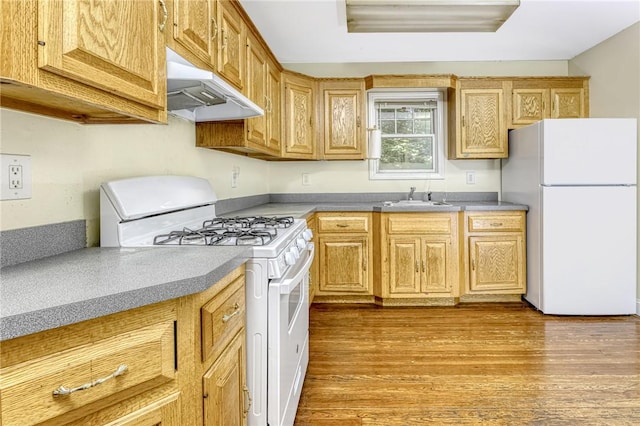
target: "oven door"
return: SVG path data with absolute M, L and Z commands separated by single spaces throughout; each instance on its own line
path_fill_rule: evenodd
M 308 363 L 308 340 L 309 310 L 308 299 L 309 271 L 314 255 L 314 245 L 310 242 L 298 260 L 281 279 L 269 281 L 268 361 L 268 383 L 267 400 L 268 424 L 275 426 L 293 425 Z

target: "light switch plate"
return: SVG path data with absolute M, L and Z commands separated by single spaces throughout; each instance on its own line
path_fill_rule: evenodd
M 9 200 L 30 199 L 32 196 L 31 157 L 26 155 L 0 154 L 0 200 Z

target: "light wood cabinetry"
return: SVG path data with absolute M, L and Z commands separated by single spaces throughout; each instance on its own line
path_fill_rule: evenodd
M 525 212 L 521 211 L 470 211 L 465 213 L 464 250 L 465 280 L 465 292 L 470 295 L 522 294 L 526 292 L 526 252 L 525 229 L 526 223 Z
M 588 117 L 588 78 L 580 77 L 568 78 L 530 78 L 514 79 L 509 82 L 511 86 L 511 106 L 509 127 L 513 128 L 533 123 L 546 118 L 577 118 Z
M 380 242 L 382 278 L 381 295 L 382 299 L 405 299 L 405 304 L 422 303 L 429 299 L 436 303 L 454 304 L 453 298 L 458 296 L 459 285 L 457 236 L 458 232 L 457 213 L 391 213 L 382 215 L 382 221 Z
M 169 301 L 121 313 L 112 315 L 2 342 L 0 381 L 0 405 L 2 424 L 24 426 L 44 422 L 59 424 L 104 424 L 117 421 L 121 424 L 149 424 L 146 419 L 154 419 L 155 424 L 177 425 L 179 391 L 176 370 L 175 335 L 176 301 Z
M 316 84 L 315 79 L 299 74 L 287 71 L 283 73 L 284 95 L 284 118 L 285 136 L 282 157 L 292 159 L 316 159 L 317 155 L 315 130 L 317 121 L 315 104 Z
M 218 23 L 218 0 L 173 0 L 173 37 L 176 42 L 188 51 L 186 55 L 180 48 L 176 49 L 168 39 L 168 44 L 184 56 L 189 56 L 190 53 L 198 58 L 206 65 L 215 68 L 217 61 L 218 46 L 220 31 Z
M 364 80 L 355 80 L 342 79 L 338 80 L 320 80 L 319 85 L 319 97 L 322 104 L 320 108 L 322 118 L 318 121 L 323 124 L 322 133 L 322 158 L 327 159 L 364 159 L 366 154 L 365 150 L 366 132 L 366 103 L 364 85 Z
M 147 121 L 166 122 L 166 90 L 165 39 L 167 15 L 162 2 L 150 0 L 135 1 L 111 0 L 99 2 L 79 1 L 67 2 L 41 0 L 37 1 L 4 1 L 2 17 L 3 33 L 12 35 L 3 38 L 0 74 L 3 84 L 1 95 L 2 106 L 85 123 L 119 123 Z
M 508 156 L 508 139 L 506 121 L 505 92 L 502 80 L 486 78 L 472 79 L 458 79 L 458 86 L 453 99 L 449 103 L 449 159 L 478 158 L 504 158 Z
M 373 292 L 372 281 L 372 244 L 371 240 L 372 230 L 371 225 L 372 221 L 371 213 L 343 212 L 336 213 L 316 213 L 318 244 L 317 252 L 319 271 L 319 281 L 315 296 L 372 296 Z
M 247 36 L 246 24 L 235 5 L 236 1 L 224 0 L 218 0 L 218 14 L 219 36 L 217 70 L 220 75 L 239 90 L 244 92 L 245 88 L 246 40 Z
M 309 292 L 309 305 L 313 303 L 318 286 L 319 278 L 319 269 L 318 252 L 316 249 L 316 253 L 310 269 Z M 313 238 L 312 240 L 317 249 L 318 246 L 318 241 L 316 221 L 316 215 L 314 214 L 307 219 L 307 226 L 309 230 L 313 233 Z

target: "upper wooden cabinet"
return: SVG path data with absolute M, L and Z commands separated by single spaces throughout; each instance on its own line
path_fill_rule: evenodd
M 588 78 L 580 77 L 568 77 L 566 78 L 545 78 L 515 79 L 509 82 L 511 86 L 511 102 L 509 128 L 514 128 L 533 123 L 546 118 L 580 118 L 589 116 L 588 93 Z
M 166 122 L 166 93 L 165 34 L 167 30 L 168 12 L 162 3 L 154 0 L 130 1 L 123 0 L 87 1 L 58 1 L 40 0 L 36 2 L 11 1 L 2 3 L 3 10 L 2 17 L 3 32 L 12 36 L 4 37 L 0 70 L 3 86 L 1 96 L 2 106 L 87 123 L 127 122 L 138 121 Z
M 455 98 L 449 101 L 449 159 L 478 158 L 504 158 L 508 156 L 508 145 L 506 121 L 505 92 L 503 85 L 503 81 L 499 80 L 478 78 L 479 79 L 458 79 L 458 88 L 455 92 Z
M 246 39 L 247 35 L 246 24 L 236 7 L 237 2 L 226 0 L 218 0 L 218 11 L 219 38 L 218 51 L 217 70 L 219 74 L 241 91 L 245 92 Z
M 253 35 L 247 36 L 246 49 L 247 60 L 246 67 L 246 94 L 248 98 L 265 111 L 265 115 L 247 119 L 247 138 L 250 143 L 266 148 L 267 146 L 267 119 L 266 115 L 267 105 L 267 61 L 265 52 Z M 279 154 L 279 151 L 274 154 Z
M 365 151 L 366 131 L 366 115 L 364 80 L 348 80 L 323 80 L 319 82 L 319 97 L 323 105 L 319 109 L 323 117 L 319 122 L 324 124 L 321 132 L 322 138 L 322 158 L 327 159 L 364 159 L 366 155 Z
M 220 30 L 218 23 L 218 0 L 173 0 L 173 36 L 176 42 L 181 45 L 194 55 L 207 64 L 215 67 L 217 60 L 218 45 Z
M 286 71 L 283 73 L 284 87 L 284 109 L 285 139 L 283 145 L 283 157 L 293 159 L 316 159 L 316 124 L 317 120 L 315 104 L 316 88 L 315 79 L 299 74 Z

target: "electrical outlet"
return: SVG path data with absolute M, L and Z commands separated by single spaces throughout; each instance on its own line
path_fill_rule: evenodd
M 240 168 L 236 166 L 234 166 L 232 170 L 231 186 L 232 188 L 236 188 L 237 187 L 240 173 Z
M 31 185 L 31 159 L 29 155 L 20 155 L 0 154 L 0 200 L 30 199 L 32 194 Z
M 302 185 L 307 186 L 308 186 L 311 184 L 310 181 L 310 177 L 309 173 L 302 173 Z
M 476 176 L 475 171 L 467 171 L 466 174 L 466 183 L 470 185 L 475 184 L 476 184 Z

